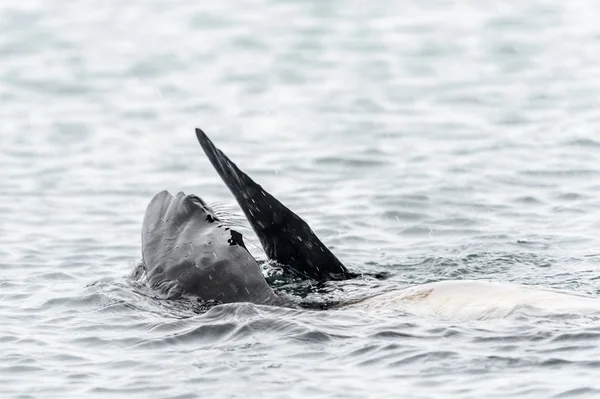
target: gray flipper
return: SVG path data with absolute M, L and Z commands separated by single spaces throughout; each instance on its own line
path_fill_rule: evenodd
M 210 161 L 237 201 L 253 229 L 257 235 L 266 254 L 269 259 L 288 266 L 296 273 L 305 277 L 321 280 L 340 280 L 355 277 L 319 239 L 304 220 L 286 207 L 238 168 L 223 152 L 216 148 L 211 141 L 202 130 L 196 128 L 196 134 L 199 142 Z
M 285 303 L 283 298 L 277 295 L 268 285 L 257 262 L 247 250 L 240 233 L 223 225 L 210 208 L 197 196 L 180 193 L 174 196 L 164 191 L 157 194 L 147 207 L 142 227 L 142 254 L 149 285 L 170 297 L 178 297 L 182 295 L 194 295 L 205 301 L 215 301 L 224 303 L 237 302 L 247 302 L 276 305 Z

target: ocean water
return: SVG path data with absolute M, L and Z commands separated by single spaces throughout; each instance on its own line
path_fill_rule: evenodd
M 0 398 L 388 398 L 600 397 L 600 315 L 551 315 L 519 309 L 504 319 L 466 322 L 406 314 L 378 315 L 356 309 L 319 311 L 238 304 L 218 306 L 203 314 L 192 300 L 169 301 L 128 277 L 140 257 L 140 229 L 145 206 L 158 190 L 184 191 L 235 209 L 234 201 L 196 143 L 194 128 L 199 126 L 247 173 L 303 218 L 352 271 L 390 273 L 387 280 L 368 278 L 319 285 L 290 281 L 279 287 L 302 301 L 347 300 L 396 287 L 452 279 L 484 279 L 555 288 L 599 297 L 600 291 L 600 4 L 592 0 L 457 1 L 413 0 L 381 2 L 352 0 L 146 1 L 3 0 L 0 11 Z M 256 244 L 250 250 L 264 258 Z

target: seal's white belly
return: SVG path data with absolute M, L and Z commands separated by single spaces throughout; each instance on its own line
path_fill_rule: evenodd
M 444 318 L 459 319 L 485 319 L 505 317 L 518 307 L 529 307 L 537 309 L 545 313 L 587 313 L 600 312 L 600 299 L 541 288 L 505 283 L 483 281 L 461 280 L 437 282 L 421 285 L 378 295 L 349 306 L 371 311 L 402 311 L 413 314 L 440 316 Z

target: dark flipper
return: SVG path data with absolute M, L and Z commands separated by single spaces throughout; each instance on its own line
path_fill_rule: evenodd
M 198 140 L 213 166 L 234 196 L 259 239 L 264 250 L 269 259 L 292 268 L 294 272 L 306 277 L 321 280 L 339 280 L 354 277 L 336 257 L 319 239 L 304 220 L 286 207 L 238 168 L 223 152 L 216 148 L 211 141 L 201 129 L 195 129 Z

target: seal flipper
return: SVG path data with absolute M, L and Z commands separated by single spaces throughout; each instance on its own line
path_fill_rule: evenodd
M 319 239 L 304 220 L 286 207 L 243 172 L 221 151 L 215 147 L 213 143 L 202 130 L 196 128 L 196 134 L 199 142 L 210 161 L 237 201 L 253 229 L 257 235 L 268 258 L 284 265 L 288 265 L 293 271 L 302 276 L 319 280 L 340 280 L 355 277 Z

